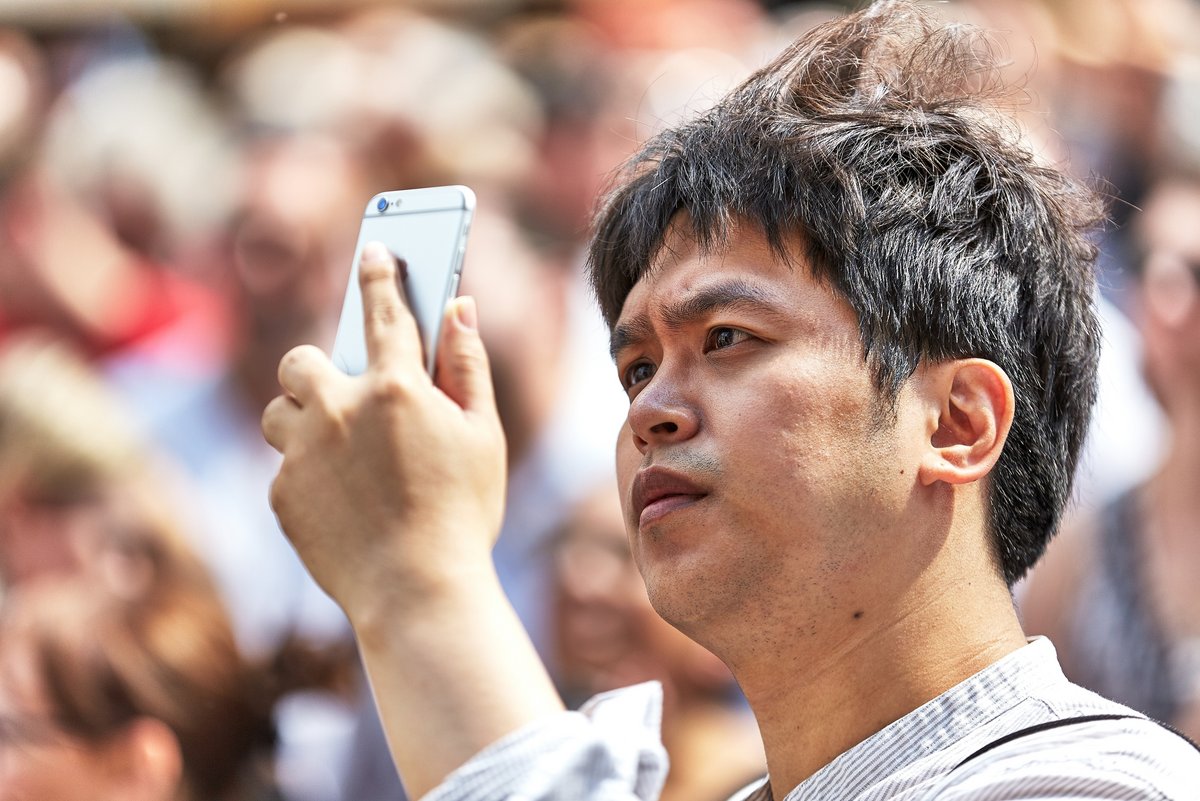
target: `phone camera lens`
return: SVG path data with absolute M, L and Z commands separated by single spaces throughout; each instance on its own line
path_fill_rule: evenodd
M 384 198 L 380 198 L 377 202 L 376 206 L 379 212 L 383 212 L 388 206 L 388 201 Z

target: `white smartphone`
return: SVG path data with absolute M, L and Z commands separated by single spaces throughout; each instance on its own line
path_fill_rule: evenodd
M 367 362 L 361 294 L 359 286 L 358 267 L 363 247 L 369 242 L 378 241 L 406 265 L 405 289 L 409 306 L 417 322 L 424 348 L 426 368 L 433 375 L 441 322 L 446 303 L 456 295 L 475 201 L 473 190 L 463 186 L 437 187 L 383 192 L 371 198 L 364 213 L 331 357 L 337 367 L 352 376 L 366 371 Z

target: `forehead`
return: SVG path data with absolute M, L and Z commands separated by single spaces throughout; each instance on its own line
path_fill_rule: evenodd
M 674 322 L 684 318 L 701 317 L 700 311 L 716 306 L 749 308 L 801 320 L 823 312 L 843 314 L 849 308 L 815 279 L 804 255 L 804 243 L 799 234 L 785 235 L 782 251 L 773 247 L 758 227 L 747 223 L 734 226 L 723 244 L 707 249 L 698 244 L 685 219 L 672 224 L 655 261 L 629 292 L 614 330 L 614 348 L 631 334 L 658 321 Z
M 1190 258 L 1200 259 L 1200 186 L 1200 182 L 1188 181 L 1174 181 L 1165 183 L 1156 188 L 1144 204 L 1144 211 L 1139 221 L 1138 232 L 1144 247 L 1174 252 Z

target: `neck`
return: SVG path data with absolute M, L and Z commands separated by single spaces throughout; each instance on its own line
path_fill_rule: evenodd
M 807 636 L 794 631 L 749 648 L 730 662 L 756 716 L 763 738 L 774 797 L 781 798 L 840 754 L 1026 643 L 1008 592 L 999 578 L 932 568 L 898 600 L 846 613 L 844 622 Z

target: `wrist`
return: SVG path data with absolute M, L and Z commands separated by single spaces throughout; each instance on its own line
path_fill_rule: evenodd
M 373 589 L 362 594 L 352 608 L 343 607 L 362 648 L 389 647 L 406 638 L 419 637 L 431 628 L 475 618 L 507 602 L 490 556 L 482 561 L 460 561 L 437 570 L 424 570 L 418 578 L 397 579 L 394 571 L 390 573 L 392 580 L 376 582 Z

